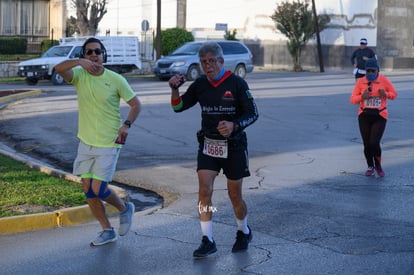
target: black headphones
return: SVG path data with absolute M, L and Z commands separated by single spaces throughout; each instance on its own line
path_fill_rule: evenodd
M 90 38 L 88 38 L 84 43 L 82 47 L 82 51 L 81 51 L 79 56 L 80 58 L 84 58 L 85 56 L 85 48 L 87 44 L 92 43 L 99 43 L 102 51 L 103 59 L 103 63 L 106 63 L 107 61 L 107 53 L 105 48 L 103 44 L 99 39 L 92 37 Z

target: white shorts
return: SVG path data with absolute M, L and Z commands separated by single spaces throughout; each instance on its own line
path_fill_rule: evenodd
M 89 177 L 109 182 L 112 181 L 113 176 L 115 172 L 116 167 L 120 151 L 120 148 L 106 148 L 98 147 L 87 145 L 81 141 L 79 142 L 77 156 L 74 162 L 73 173 L 75 175 L 81 175 L 88 174 L 93 175 Z

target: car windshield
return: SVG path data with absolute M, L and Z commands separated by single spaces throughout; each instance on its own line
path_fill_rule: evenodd
M 199 49 L 201 45 L 201 43 L 187 43 L 178 48 L 171 54 L 172 56 L 189 55 L 193 55 L 197 54 Z
M 63 57 L 67 56 L 72 48 L 72 46 L 55 46 L 46 51 L 42 56 L 43 57 Z

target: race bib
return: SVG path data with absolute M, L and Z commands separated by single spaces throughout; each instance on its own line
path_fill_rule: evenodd
M 378 108 L 380 107 L 382 102 L 381 97 L 371 97 L 369 98 L 364 100 L 364 104 L 366 108 Z
M 206 137 L 204 137 L 204 141 L 203 154 L 213 157 L 220 158 L 227 158 L 228 154 L 228 147 L 227 140 L 220 140 L 210 139 Z

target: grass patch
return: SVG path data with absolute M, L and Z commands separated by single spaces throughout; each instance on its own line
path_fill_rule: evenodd
M 4 83 L 17 82 L 21 82 L 25 80 L 25 78 L 21 77 L 8 77 L 6 78 L 0 78 L 0 83 Z
M 5 217 L 51 211 L 67 207 L 83 205 L 87 203 L 83 191 L 82 185 L 78 183 L 69 181 L 55 177 L 47 175 L 38 171 L 34 170 L 19 162 L 4 156 L 0 154 L 0 217 Z

